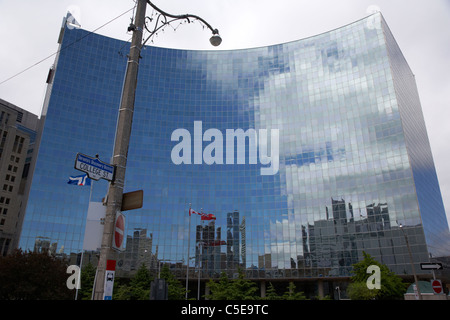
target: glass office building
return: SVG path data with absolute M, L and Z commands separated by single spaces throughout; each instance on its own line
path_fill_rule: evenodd
M 352 265 L 361 260 L 364 251 L 399 274 L 412 274 L 406 238 L 418 273 L 422 272 L 418 263 L 449 254 L 449 229 L 413 74 L 380 13 L 331 31 L 293 42 L 243 50 L 196 51 L 149 47 L 142 50 L 124 192 L 144 190 L 143 208 L 126 212 L 126 243 L 118 259 L 117 272 L 134 272 L 143 262 L 155 273 L 166 262 L 177 277 L 197 280 L 199 270 L 201 279 L 217 278 L 224 271 L 232 278 L 241 268 L 248 278 L 258 280 L 344 279 L 351 275 Z M 75 155 L 79 153 L 95 156 L 108 163 L 111 158 L 129 43 L 85 31 L 66 27 L 61 36 L 61 50 L 56 59 L 47 99 L 43 109 L 44 128 L 21 238 L 22 249 L 49 249 L 53 254 L 69 255 L 82 252 L 89 200 L 100 203 L 107 193 L 108 181 L 93 181 L 92 188 L 67 184 L 68 177 L 82 173 L 74 169 Z M 196 214 L 189 215 L 189 209 L 216 216 L 214 220 L 203 220 Z

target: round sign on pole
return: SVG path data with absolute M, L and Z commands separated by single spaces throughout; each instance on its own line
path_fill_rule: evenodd
M 436 279 L 431 281 L 432 287 L 435 294 L 441 294 L 442 292 L 442 284 L 440 280 L 436 280 Z
M 121 249 L 124 238 L 125 228 L 125 220 L 124 216 L 120 213 L 117 213 L 117 217 L 116 218 L 114 235 L 113 248 L 119 250 Z

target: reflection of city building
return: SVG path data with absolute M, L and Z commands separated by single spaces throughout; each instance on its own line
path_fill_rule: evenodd
M 258 268 L 261 269 L 270 270 L 272 267 L 271 254 L 266 254 L 258 256 Z
M 387 203 L 374 205 L 376 204 L 370 204 L 366 206 L 368 225 L 377 228 L 373 231 L 381 231 L 386 229 L 390 229 L 390 221 L 388 207 Z
M 157 268 L 157 247 L 156 252 L 152 252 L 153 239 L 153 235 L 151 233 L 147 238 L 147 230 L 145 229 L 134 230 L 133 236 L 128 235 L 126 241 L 126 246 L 124 251 L 119 253 L 118 257 L 118 261 L 117 268 L 119 275 L 121 272 L 125 274 L 138 270 L 143 264 L 148 268 L 153 269 Z
M 298 270 L 308 275 L 308 268 L 317 268 L 317 274 L 329 276 L 342 276 L 347 274 L 351 271 L 352 265 L 360 260 L 362 251 L 378 258 L 379 261 L 388 265 L 397 273 L 403 274 L 410 269 L 408 265 L 404 266 L 399 262 L 404 261 L 405 255 L 398 259 L 398 249 L 395 244 L 404 239 L 398 226 L 393 227 L 390 222 L 388 204 L 370 204 L 365 207 L 367 215 L 361 215 L 357 218 L 352 217 L 353 207 L 351 203 L 346 203 L 344 199 L 339 200 L 332 200 L 332 215 L 328 216 L 330 211 L 326 208 L 326 220 L 318 220 L 303 229 L 302 243 L 304 252 L 304 256 L 297 256 Z M 419 261 L 427 260 L 427 256 L 423 253 L 425 248 L 423 235 L 420 235 L 420 226 L 411 226 L 408 232 L 417 239 L 415 255 Z
M 196 236 L 195 259 L 195 264 L 197 267 L 211 275 L 216 274 L 220 274 L 221 270 L 225 267 L 225 254 L 221 252 L 221 247 L 227 243 L 221 239 L 221 227 L 215 228 L 215 221 L 211 221 L 205 225 L 196 225 Z
M 33 252 L 42 253 L 48 253 L 52 255 L 56 254 L 57 247 L 57 243 L 52 243 L 50 238 L 44 237 L 37 237 L 35 240 L 34 249 L 33 247 Z
M 233 277 L 239 268 L 250 278 L 261 283 L 271 280 L 326 283 L 350 280 L 352 264 L 363 259 L 363 250 L 401 276 L 412 274 L 405 238 L 398 227 L 401 222 L 408 237 L 416 270 L 423 278 L 432 274 L 421 269 L 418 263 L 449 255 L 450 235 L 414 77 L 382 15 L 378 13 L 343 27 L 298 41 L 251 49 L 208 51 L 177 50 L 148 46 L 142 52 L 124 191 L 144 190 L 144 206 L 127 216 L 128 241 L 125 268 L 137 268 L 141 261 L 174 261 L 173 270 L 183 280 L 189 270 L 189 281 L 218 278 L 222 271 Z M 37 236 L 47 237 L 67 254 L 81 251 L 85 218 L 90 194 L 88 188 L 75 188 L 64 183 L 67 177 L 74 174 L 73 163 L 77 151 L 110 159 L 119 105 L 127 59 L 116 52 L 125 50 L 127 43 L 79 29 L 64 28 L 61 34 L 61 46 L 69 48 L 58 52 L 44 109 L 45 124 L 20 242 L 22 249 L 32 249 Z M 255 129 L 259 141 L 267 129 L 267 140 L 262 139 L 261 149 L 271 150 L 278 170 L 274 175 L 261 175 L 261 169 L 268 169 L 268 157 L 251 158 L 249 137 L 244 137 L 245 157 L 237 163 L 240 148 L 236 142 L 221 158 L 215 153 L 216 164 L 198 161 L 218 143 L 207 139 L 206 133 L 221 131 L 226 146 L 226 131 Z M 176 165 L 172 160 L 173 149 L 182 142 L 173 140 L 173 133 L 182 127 L 191 138 L 191 150 L 183 149 L 184 162 Z M 194 208 L 216 213 L 217 219 L 189 229 L 188 203 Z M 103 199 L 108 186 L 107 181 L 95 181 L 91 201 Z M 278 145 L 270 139 L 272 129 L 279 129 Z M 147 229 L 147 236 L 132 233 L 135 228 Z M 216 241 L 225 241 L 223 245 L 215 246 Z
M 240 226 L 239 219 L 239 214 L 238 210 L 233 212 L 227 213 L 227 270 L 229 271 L 237 269 L 239 265 L 239 259 L 240 253 L 239 249 L 240 245 L 240 234 L 239 230 Z

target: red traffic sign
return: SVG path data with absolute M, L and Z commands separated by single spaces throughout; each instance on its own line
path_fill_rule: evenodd
M 125 220 L 124 216 L 120 213 L 118 213 L 116 217 L 115 226 L 114 237 L 113 244 L 113 248 L 120 250 L 124 239 L 125 227 Z
M 436 279 L 435 280 L 431 280 L 431 284 L 434 292 L 436 294 L 441 294 L 443 292 L 442 285 L 441 281 Z

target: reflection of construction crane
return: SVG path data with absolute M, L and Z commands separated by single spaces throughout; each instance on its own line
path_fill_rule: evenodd
M 242 219 L 242 223 L 240 224 L 239 229 L 241 233 L 241 257 L 242 261 L 241 261 L 245 266 L 246 262 L 246 227 L 245 216 L 243 216 Z
M 222 240 L 214 240 L 212 241 L 203 241 L 199 242 L 199 245 L 202 245 L 204 247 L 213 247 L 222 245 L 226 245 L 226 241 Z

